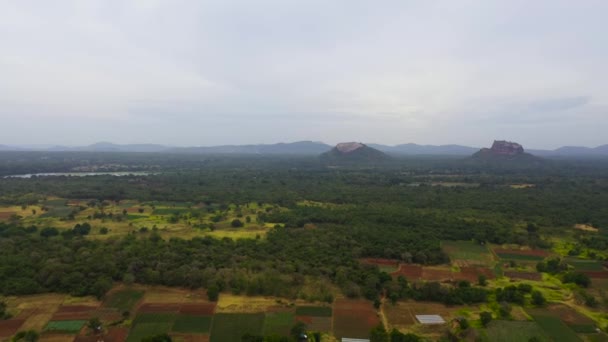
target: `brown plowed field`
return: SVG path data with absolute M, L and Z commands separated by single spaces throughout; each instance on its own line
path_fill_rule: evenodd
M 143 304 L 139 307 L 138 312 L 143 313 L 155 313 L 168 312 L 172 312 L 176 313 L 179 312 L 182 305 L 181 304 L 163 303 L 145 303 L 147 304 Z
M 366 264 L 376 265 L 385 266 L 395 266 L 395 267 L 399 265 L 399 261 L 397 260 L 391 259 L 371 258 L 363 258 L 365 259 L 360 259 L 360 262 Z
M 585 271 L 581 273 L 583 273 L 587 275 L 591 278 L 606 279 L 608 279 L 608 271 Z
M 495 274 L 491 269 L 482 267 L 461 267 L 460 273 L 454 273 L 454 277 L 459 280 L 466 280 L 472 282 L 478 281 L 480 274 L 484 275 L 487 279 L 495 279 Z
M 53 315 L 51 320 L 55 321 L 70 320 L 87 320 L 93 317 L 93 312 L 95 311 L 88 311 L 86 312 L 74 312 L 56 313 Z
M 215 307 L 216 307 L 215 303 L 205 303 L 201 304 L 182 304 L 178 312 L 184 314 L 199 315 L 208 316 L 215 314 Z
M 0 212 L 0 220 L 4 219 L 8 219 L 13 215 L 17 213 L 14 212 Z
M 514 279 L 529 280 L 538 281 L 542 280 L 542 276 L 540 273 L 526 272 L 509 271 L 505 271 L 504 274 L 506 277 Z
M 412 280 L 416 280 L 422 277 L 423 272 L 423 268 L 422 267 L 418 265 L 408 264 L 401 264 L 399 268 L 396 272 L 392 273 L 391 274 L 391 275 L 396 277 L 401 275 L 408 279 Z
M 331 332 L 332 326 L 332 317 L 311 317 L 311 322 L 312 323 L 308 324 L 308 330 L 316 331 L 321 332 Z
M 428 268 L 424 267 L 422 273 L 422 279 L 429 281 L 442 281 L 451 280 L 454 278 L 454 274 L 451 270 L 447 269 Z
M 302 322 L 303 323 L 307 325 L 313 324 L 312 323 L 313 316 L 296 316 L 296 321 Z
M 171 336 L 174 337 L 174 340 L 186 342 L 209 342 L 210 340 L 210 336 L 208 335 L 196 334 L 178 334 L 172 333 Z
M 407 304 L 402 302 L 399 302 L 395 304 L 385 304 L 383 307 L 383 311 L 386 316 L 388 323 L 390 328 L 394 327 L 397 328 L 404 329 L 416 323 L 414 317 Z
M 0 338 L 6 338 L 11 336 L 15 334 L 25 321 L 24 319 L 8 319 L 10 320 L 6 320 L 0 321 Z
M 371 302 L 363 300 L 356 300 L 340 299 L 335 302 L 333 307 L 334 317 L 334 335 L 338 338 L 346 337 L 359 338 L 369 338 L 369 333 L 371 329 L 377 326 L 380 322 L 378 315 Z
M 509 249 L 497 248 L 493 250 L 497 254 L 503 254 L 522 255 L 527 256 L 546 257 L 550 255 L 550 253 L 544 250 L 531 250 Z
M 57 313 L 78 312 L 89 312 L 97 309 L 98 307 L 99 306 L 78 305 L 63 305 L 58 308 Z
M 103 342 L 124 342 L 127 338 L 129 331 L 127 328 L 110 328 L 107 333 L 106 338 Z

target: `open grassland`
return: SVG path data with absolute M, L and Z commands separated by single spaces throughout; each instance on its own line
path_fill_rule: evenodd
M 261 335 L 263 331 L 264 321 L 264 313 L 219 313 L 214 316 L 211 331 L 211 337 L 210 341 L 215 342 L 240 341 L 243 335 L 247 333 L 257 335 Z
M 449 256 L 453 263 L 459 266 L 479 265 L 490 266 L 494 263 L 494 258 L 486 246 L 470 241 L 442 241 L 441 246 L 442 250 Z
M 216 309 L 216 312 L 221 313 L 251 313 L 266 312 L 270 308 L 278 305 L 276 298 L 264 297 L 250 297 L 227 294 L 222 294 L 219 298 Z
M 486 329 L 485 333 L 489 341 L 496 342 L 528 342 L 530 339 L 535 338 L 542 342 L 550 342 L 552 341 L 542 328 L 535 322 L 523 321 L 515 321 L 495 320 L 490 323 Z
M 173 288 L 161 286 L 155 286 L 151 287 L 142 287 L 141 290 L 145 292 L 142 302 L 145 303 L 209 303 L 207 299 L 206 291 L 202 290 L 194 290 L 178 288 Z
M 274 223 L 258 222 L 258 215 L 274 207 L 268 204 L 249 203 L 241 206 L 232 205 L 222 208 L 202 204 L 158 202 L 142 203 L 124 200 L 119 203 L 107 201 L 89 207 L 91 200 L 70 200 L 56 198 L 23 208 L 19 206 L 8 206 L 0 207 L 0 220 L 8 220 L 17 214 L 24 225 L 36 225 L 40 227 L 52 227 L 62 230 L 69 230 L 79 223 L 89 223 L 92 228 L 87 238 L 103 240 L 114 237 L 120 237 L 133 233 L 147 234 L 154 229 L 164 238 L 189 238 L 209 236 L 217 238 L 246 239 L 264 238 L 268 231 L 274 227 Z M 231 222 L 238 218 L 245 226 L 237 228 L 232 227 Z

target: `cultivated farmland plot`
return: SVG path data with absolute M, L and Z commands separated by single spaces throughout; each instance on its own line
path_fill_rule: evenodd
M 441 246 L 442 250 L 447 254 L 455 265 L 463 267 L 475 265 L 480 266 L 492 266 L 494 262 L 494 258 L 486 246 L 470 241 L 442 241 Z

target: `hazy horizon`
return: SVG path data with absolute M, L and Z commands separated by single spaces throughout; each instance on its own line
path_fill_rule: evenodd
M 264 144 L 310 140 L 333 144 L 344 141 L 360 141 L 391 145 L 409 143 L 437 145 L 454 144 L 487 148 L 495 140 L 517 141 L 527 149 L 554 149 L 565 145 L 594 147 L 607 144 L 608 118 L 608 42 L 606 18 L 608 2 L 598 0 L 582 1 L 419 1 L 391 0 L 381 3 L 342 0 L 301 2 L 285 0 L 177 1 L 62 0 L 50 2 L 28 1 L 0 3 L 0 118 L 2 125 L 0 144 L 81 146 L 103 141 L 119 144 L 158 144 L 174 146 L 198 146 Z

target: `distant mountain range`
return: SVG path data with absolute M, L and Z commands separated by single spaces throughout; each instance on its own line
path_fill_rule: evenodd
M 173 153 L 196 154 L 246 154 L 277 155 L 281 154 L 304 155 L 318 155 L 329 151 L 334 147 L 321 142 L 303 141 L 289 143 L 265 144 L 249 145 L 229 145 L 202 147 L 176 147 L 154 144 L 130 144 L 122 145 L 105 142 L 101 142 L 86 146 L 71 147 L 65 146 L 0 145 L 0 151 L 72 151 L 105 152 Z M 458 145 L 421 145 L 410 143 L 392 146 L 377 144 L 366 144 L 370 147 L 391 155 L 436 155 L 471 156 L 481 148 Z M 608 156 L 608 145 L 604 145 L 594 148 L 571 146 L 567 146 L 552 150 L 541 150 L 527 149 L 526 152 L 537 156 L 550 157 L 581 157 Z

